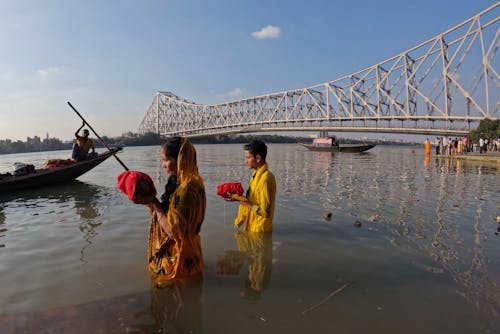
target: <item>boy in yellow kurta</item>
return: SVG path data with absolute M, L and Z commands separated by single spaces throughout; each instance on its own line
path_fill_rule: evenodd
M 275 205 L 276 185 L 276 181 L 273 173 L 269 170 L 266 162 L 267 150 L 267 146 L 261 140 L 255 140 L 244 146 L 245 154 L 245 161 L 248 167 L 254 170 L 246 195 L 246 200 L 240 201 L 239 211 L 234 224 L 239 227 L 245 224 L 244 231 L 251 232 L 272 232 L 273 228 L 273 221 Z

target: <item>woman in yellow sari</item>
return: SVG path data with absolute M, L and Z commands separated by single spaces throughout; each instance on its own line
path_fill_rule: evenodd
M 206 198 L 204 184 L 198 172 L 195 149 L 188 138 L 172 137 L 163 145 L 161 151 L 162 165 L 169 178 L 165 191 L 161 198 L 161 202 L 156 198 L 149 205 L 151 216 L 148 249 L 149 269 L 158 287 L 170 280 L 180 278 L 202 277 L 203 265 L 201 242 L 199 234 L 205 214 L 206 204 Z

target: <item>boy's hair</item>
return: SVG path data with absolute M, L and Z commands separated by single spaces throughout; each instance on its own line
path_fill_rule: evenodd
M 267 151 L 267 147 L 265 143 L 263 141 L 259 140 L 252 140 L 252 141 L 244 146 L 244 150 L 250 151 L 248 152 L 254 156 L 259 155 L 260 155 L 264 162 L 266 161 Z

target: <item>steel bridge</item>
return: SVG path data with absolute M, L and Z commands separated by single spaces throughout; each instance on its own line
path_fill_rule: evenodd
M 369 132 L 439 135 L 462 135 L 475 128 L 482 119 L 500 119 L 500 89 L 499 60 L 495 57 L 500 44 L 500 1 L 488 8 L 442 33 L 414 47 L 370 67 L 335 80 L 310 87 L 274 93 L 217 104 L 200 104 L 177 96 L 169 92 L 157 92 L 139 127 L 139 133 L 153 132 L 165 136 L 183 136 L 190 137 L 207 135 L 254 132 L 307 131 Z

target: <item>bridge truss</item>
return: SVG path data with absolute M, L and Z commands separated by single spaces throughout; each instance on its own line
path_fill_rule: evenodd
M 217 104 L 199 104 L 179 97 L 169 92 L 157 92 L 139 127 L 139 133 L 152 132 L 167 136 L 177 135 L 190 137 L 203 135 L 268 131 L 308 131 L 367 132 L 450 135 L 464 134 L 471 130 L 484 118 L 500 119 L 500 88 L 499 61 L 495 56 L 500 45 L 500 1 L 485 10 L 442 33 L 410 49 L 368 68 L 332 81 L 306 88 L 280 92 Z

